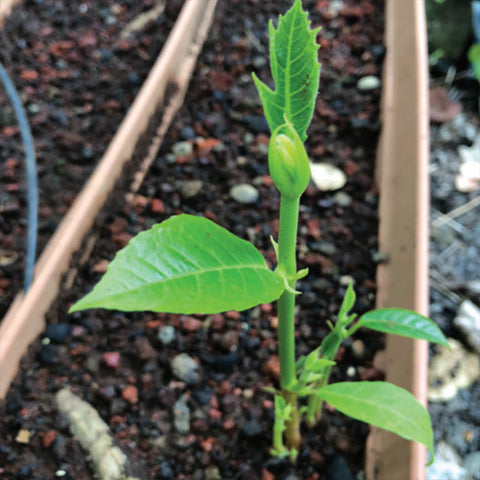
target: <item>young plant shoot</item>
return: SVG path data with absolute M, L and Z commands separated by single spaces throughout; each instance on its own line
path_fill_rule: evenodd
M 301 443 L 299 424 L 303 418 L 310 427 L 319 420 L 324 401 L 349 416 L 393 432 L 403 437 L 426 445 L 433 455 L 433 434 L 428 411 L 407 391 L 386 382 L 342 382 L 329 385 L 329 377 L 341 342 L 362 327 L 447 345 L 446 339 L 431 320 L 414 312 L 400 309 L 385 309 L 370 311 L 359 318 L 350 312 L 355 304 L 355 294 L 351 284 L 348 288 L 335 323 L 329 323 L 331 331 L 313 352 L 296 360 L 294 316 L 297 280 L 307 275 L 307 270 L 296 271 L 296 244 L 299 201 L 309 182 L 310 166 L 304 143 L 313 112 L 319 84 L 320 67 L 316 39 L 319 29 L 312 30 L 300 0 L 295 0 L 289 11 L 278 19 L 277 28 L 270 20 L 270 63 L 275 90 L 270 89 L 254 75 L 253 79 L 257 87 L 271 133 L 268 151 L 268 164 L 271 177 L 280 194 L 280 216 L 278 242 L 271 239 L 278 259 L 275 270 L 270 270 L 260 252 L 252 245 L 205 218 L 188 215 L 175 216 L 136 236 L 113 260 L 104 276 L 91 292 L 72 306 L 70 312 L 99 307 L 127 311 L 149 311 L 188 314 L 194 313 L 213 314 L 230 310 L 241 311 L 260 304 L 278 300 L 278 342 L 280 365 L 280 382 L 278 390 L 274 388 L 275 419 L 273 429 L 273 455 L 295 459 Z

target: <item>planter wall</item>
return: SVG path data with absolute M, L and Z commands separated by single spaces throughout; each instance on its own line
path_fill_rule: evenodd
M 427 215 L 428 207 L 427 164 L 428 152 L 426 40 L 422 0 L 387 1 L 386 29 L 387 58 L 384 67 L 383 132 L 378 152 L 377 178 L 381 194 L 380 215 L 380 250 L 388 255 L 389 261 L 378 268 L 378 307 L 394 306 L 414 309 L 426 313 L 427 307 Z M 132 186 L 132 192 L 137 190 L 151 162 L 176 111 L 181 104 L 188 81 L 211 20 L 216 0 L 187 0 L 178 22 L 145 84 L 96 170 L 37 262 L 35 281 L 26 296 L 19 295 L 0 325 L 0 399 L 4 397 L 17 370 L 20 358 L 30 344 L 45 328 L 44 316 L 58 292 L 61 275 L 65 272 L 73 252 L 77 249 L 122 171 L 122 167 L 131 157 L 143 132 L 150 128 L 161 108 L 162 119 L 141 169 Z M 366 463 L 369 480 L 423 480 L 425 476 L 425 449 L 373 428 L 369 439 Z M 386 361 L 387 379 L 414 392 L 417 397 L 426 400 L 427 344 L 393 337 L 387 338 Z M 165 91 L 173 86 L 174 94 L 166 98 Z
M 388 255 L 388 261 L 378 267 L 377 307 L 402 307 L 428 314 L 428 209 L 429 203 L 428 180 L 428 75 L 426 30 L 424 6 L 423 0 L 411 0 L 400 2 L 389 0 L 386 6 L 386 38 L 387 54 L 384 67 L 383 114 L 383 125 L 377 160 L 377 176 L 380 192 L 380 208 L 379 249 Z M 425 478 L 426 454 L 424 448 L 381 430 L 373 429 L 369 439 L 369 448 L 367 460 L 367 477 L 371 480 L 421 480 Z M 395 336 L 387 336 L 385 363 L 387 380 L 408 389 L 426 405 L 428 346 L 426 342 L 416 341 Z

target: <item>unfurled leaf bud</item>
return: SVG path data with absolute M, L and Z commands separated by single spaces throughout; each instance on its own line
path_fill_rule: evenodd
M 296 131 L 290 123 L 285 123 L 274 131 L 269 143 L 268 160 L 270 175 L 275 185 L 282 195 L 290 197 L 299 197 L 305 190 L 308 184 L 310 177 L 310 167 L 308 157 L 303 144 L 299 136 Z

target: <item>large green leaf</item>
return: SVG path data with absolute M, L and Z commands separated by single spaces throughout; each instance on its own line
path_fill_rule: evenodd
M 267 120 L 272 132 L 285 122 L 284 115 L 292 123 L 302 141 L 306 140 L 306 131 L 312 116 L 319 84 L 320 66 L 317 53 L 319 46 L 316 42 L 316 35 L 320 29 L 311 30 L 307 14 L 302 8 L 301 0 L 295 0 L 293 5 L 284 16 L 280 15 L 277 30 L 275 29 L 271 20 L 269 24 L 270 52 L 270 62 L 272 75 L 275 85 L 275 92 L 268 87 L 254 74 L 253 77 L 259 93 Z
M 188 215 L 178 215 L 171 218 L 134 237 L 126 247 L 119 252 L 109 266 L 105 275 L 91 292 L 71 307 L 70 312 L 96 307 L 129 311 L 141 311 L 145 310 L 174 313 L 216 313 L 228 310 L 243 310 L 261 303 L 267 303 L 277 299 L 285 289 L 282 277 L 268 268 L 260 252 L 248 242 L 239 238 L 207 219 Z
M 395 385 L 385 382 L 342 382 L 325 386 L 317 392 L 320 397 L 341 412 L 351 417 L 392 432 L 408 440 L 412 440 L 427 446 L 433 458 L 433 434 L 430 417 L 427 411 L 410 392 Z
M 367 312 L 361 317 L 355 327 L 356 328 L 364 327 L 385 333 L 394 334 L 441 344 L 449 348 L 446 338 L 436 324 L 430 319 L 413 311 L 395 308 L 385 308 Z

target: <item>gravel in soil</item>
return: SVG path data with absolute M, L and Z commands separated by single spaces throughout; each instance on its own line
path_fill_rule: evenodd
M 277 236 L 278 196 L 268 175 L 266 160 L 268 132 L 250 74 L 254 70 L 263 80 L 269 79 L 267 21 L 288 9 L 289 1 L 220 1 L 210 35 L 201 55 L 187 97 L 150 172 L 138 193 L 126 197 L 121 190 L 103 225 L 95 231 L 96 242 L 91 257 L 80 266 L 73 287 L 64 291 L 48 316 L 49 327 L 42 339 L 31 346 L 5 402 L 0 405 L 0 468 L 2 479 L 53 478 L 60 470 L 65 478 L 93 478 L 92 467 L 55 407 L 54 394 L 65 385 L 93 405 L 109 425 L 116 442 L 130 458 L 136 477 L 164 479 L 308 479 L 347 478 L 362 468 L 367 427 L 326 408 L 323 419 L 315 429 L 304 432 L 304 446 L 296 466 L 269 457 L 273 409 L 272 397 L 261 388 L 278 384 L 275 305 L 261 305 L 249 311 L 203 317 L 145 313 L 139 314 L 93 311 L 67 315 L 68 306 L 91 288 L 115 254 L 134 234 L 176 213 L 202 214 L 255 244 L 273 266 L 274 256 L 269 235 Z M 336 315 L 349 279 L 354 280 L 358 296 L 356 309 L 359 313 L 373 306 L 375 287 L 375 261 L 377 221 L 377 194 L 372 180 L 379 123 L 379 84 L 364 81 L 360 90 L 357 82 L 364 77 L 379 78 L 383 53 L 383 1 L 304 1 L 315 27 L 322 25 L 320 58 L 322 62 L 321 88 L 307 144 L 313 162 L 329 162 L 346 173 L 349 181 L 341 192 L 321 192 L 311 185 L 302 199 L 298 247 L 300 268 L 309 267 L 310 275 L 299 283 L 297 355 L 302 355 L 316 347 L 327 332 L 326 320 Z M 346 344 L 340 352 L 333 379 L 380 379 L 384 374 L 373 365 L 374 354 L 384 344 L 381 334 L 363 332 L 354 344 Z M 95 147 L 91 162 L 102 152 L 101 143 L 88 139 L 95 124 L 117 124 L 109 115 L 96 120 L 97 108 L 84 117 L 91 127 L 80 140 L 82 147 L 90 141 Z M 57 173 L 58 179 L 78 177 L 75 169 L 84 163 L 81 150 L 75 150 L 79 157 L 64 162 L 67 173 Z M 88 21 L 98 39 L 106 32 L 105 48 L 112 52 L 109 23 Z M 70 35 L 75 35 L 76 10 L 69 17 L 64 6 L 65 21 L 57 14 L 54 25 L 71 25 Z M 65 136 L 71 129 L 48 124 L 43 142 L 51 142 L 52 129 Z M 129 76 L 138 68 L 123 56 L 139 54 L 136 48 L 121 52 Z M 17 10 L 16 31 L 25 31 L 24 9 Z M 56 2 L 43 1 L 41 10 L 52 19 Z M 117 101 L 127 108 L 135 88 L 124 95 L 119 91 Z M 149 30 L 136 40 L 141 44 L 154 36 Z M 129 3 L 111 2 L 107 10 L 118 4 L 131 14 Z M 109 94 L 90 99 L 104 106 Z M 84 91 L 89 81 L 82 77 L 77 88 Z M 116 76 L 108 66 L 104 75 Z M 68 141 L 65 152 L 72 150 Z

